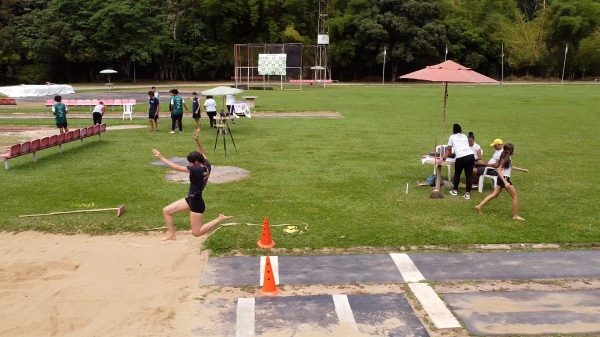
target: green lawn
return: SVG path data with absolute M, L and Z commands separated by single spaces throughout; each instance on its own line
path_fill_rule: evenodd
M 249 178 L 238 182 L 208 186 L 204 193 L 207 204 L 206 218 L 212 218 L 220 212 L 233 215 L 238 223 L 260 223 L 267 214 L 271 224 L 309 225 L 304 234 L 284 234 L 279 226 L 271 229 L 278 247 L 295 248 L 532 242 L 587 243 L 600 241 L 600 223 L 597 218 L 600 187 L 597 131 L 600 126 L 600 85 L 565 85 L 449 86 L 446 141 L 453 123 L 460 122 L 465 132 L 473 131 L 487 158 L 493 154 L 489 142 L 498 137 L 515 144 L 514 165 L 530 169 L 530 174 L 515 172 L 513 180 L 520 194 L 522 215 L 527 221 L 518 223 L 511 220 L 510 199 L 505 193 L 488 205 L 483 215 L 476 214 L 472 208 L 490 191 L 489 184 L 483 194 L 475 192 L 471 201 L 450 197 L 445 190 L 443 199 L 429 199 L 431 188 L 415 186 L 431 173 L 432 167 L 420 165 L 419 156 L 432 150 L 440 133 L 443 86 L 425 86 L 348 87 L 306 88 L 301 91 L 248 91 L 243 95 L 258 95 L 258 109 L 264 111 L 339 111 L 343 117 L 335 119 L 242 119 L 231 128 L 240 152 L 235 153 L 228 139 L 228 157 L 224 156 L 221 143 L 213 156 L 214 132 L 209 129 L 201 136 L 213 164 L 238 166 L 251 172 Z M 191 138 L 191 119 L 184 120 L 187 133 L 181 135 L 151 134 L 145 129 L 108 132 L 100 142 L 89 139 L 84 146 L 71 142 L 60 156 L 55 149 L 41 151 L 38 163 L 31 163 L 31 155 L 13 160 L 9 171 L 0 172 L 0 186 L 3 201 L 0 210 L 0 229 L 11 231 L 34 230 L 65 233 L 114 233 L 163 226 L 161 207 L 185 195 L 187 185 L 166 182 L 163 177 L 167 169 L 150 165 L 152 147 L 159 148 L 167 157 L 184 156 L 194 148 Z M 217 252 L 255 248 L 261 227 L 232 226 L 218 230 L 205 244 Z M 99 207 L 115 207 L 123 202 L 128 206 L 126 215 L 118 219 L 111 213 L 21 219 L 19 214 Z M 12 121 L 0 120 L 0 125 L 19 124 L 52 124 L 52 120 Z M 176 217 L 178 229 L 189 229 L 187 216 Z M 90 123 L 82 120 L 72 120 L 71 125 Z M 161 127 L 165 130 L 168 121 L 164 118 Z M 123 124 L 115 120 L 107 120 L 109 124 Z

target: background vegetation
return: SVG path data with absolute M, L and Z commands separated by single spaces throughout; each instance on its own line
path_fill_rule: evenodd
M 119 69 L 119 81 L 143 78 L 157 80 L 205 80 L 228 79 L 233 75 L 233 44 L 238 43 L 273 43 L 288 42 L 315 43 L 317 32 L 318 0 L 1 0 L 0 9 L 0 83 L 25 83 L 98 81 L 98 71 L 106 67 Z M 569 44 L 566 79 L 600 75 L 600 0 L 330 0 L 329 20 L 331 46 L 329 57 L 334 79 L 345 81 L 380 79 L 384 45 L 388 47 L 386 76 L 393 81 L 399 74 L 444 60 L 445 46 L 449 49 L 448 57 L 495 78 L 500 78 L 500 57 L 504 43 L 506 75 L 552 77 L 560 77 L 566 44 Z

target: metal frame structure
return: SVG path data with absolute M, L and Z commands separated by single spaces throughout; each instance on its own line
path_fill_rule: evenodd
M 252 43 L 248 44 L 234 44 L 234 81 L 236 89 L 240 85 L 246 84 L 249 89 L 252 84 L 260 83 L 265 88 L 267 83 L 271 84 L 271 76 L 259 75 L 258 70 L 258 58 L 259 54 L 280 54 L 297 55 L 296 59 L 288 57 L 288 65 L 291 61 L 291 66 L 286 66 L 286 76 L 279 76 L 279 84 L 283 87 L 283 82 L 292 79 L 302 80 L 303 76 L 303 60 L 304 46 L 299 43 L 270 44 L 262 43 Z

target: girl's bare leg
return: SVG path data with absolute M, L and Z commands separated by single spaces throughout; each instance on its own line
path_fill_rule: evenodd
M 520 218 L 519 211 L 518 198 L 518 194 L 516 189 L 513 185 L 506 191 L 511 195 L 512 201 L 512 218 L 515 220 L 520 221 L 524 221 L 525 219 L 521 217 Z
M 225 220 L 232 218 L 232 216 L 226 216 L 220 213 L 219 216 L 206 224 L 202 224 L 203 214 L 201 213 L 190 212 L 190 218 L 192 231 L 192 235 L 196 237 L 203 235 L 207 233 L 211 230 L 218 224 Z
M 176 240 L 175 233 L 173 219 L 172 215 L 178 212 L 186 211 L 190 210 L 188 205 L 185 199 L 180 199 L 163 208 L 163 214 L 165 221 L 167 229 L 167 236 L 162 240 Z
M 492 193 L 484 198 L 484 200 L 482 201 L 476 206 L 475 207 L 478 212 L 481 211 L 482 207 L 488 203 L 493 199 L 497 197 L 500 193 L 501 192 L 501 188 L 497 186 L 496 187 Z

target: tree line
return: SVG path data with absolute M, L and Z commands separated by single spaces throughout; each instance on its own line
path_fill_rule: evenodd
M 119 71 L 120 80 L 132 81 L 138 78 L 161 80 L 228 80 L 233 74 L 233 45 L 237 43 L 291 43 L 316 44 L 319 0 L 0 0 L 0 83 L 24 83 L 100 81 L 98 70 L 111 67 Z M 576 79 L 600 75 L 600 0 L 329 0 L 327 21 L 330 38 L 328 58 L 333 78 L 344 81 L 381 79 L 385 47 L 387 81 L 394 80 L 401 74 L 443 61 L 446 57 L 495 78 L 500 78 L 503 62 L 506 76 L 560 77 L 566 53 L 566 79 Z

